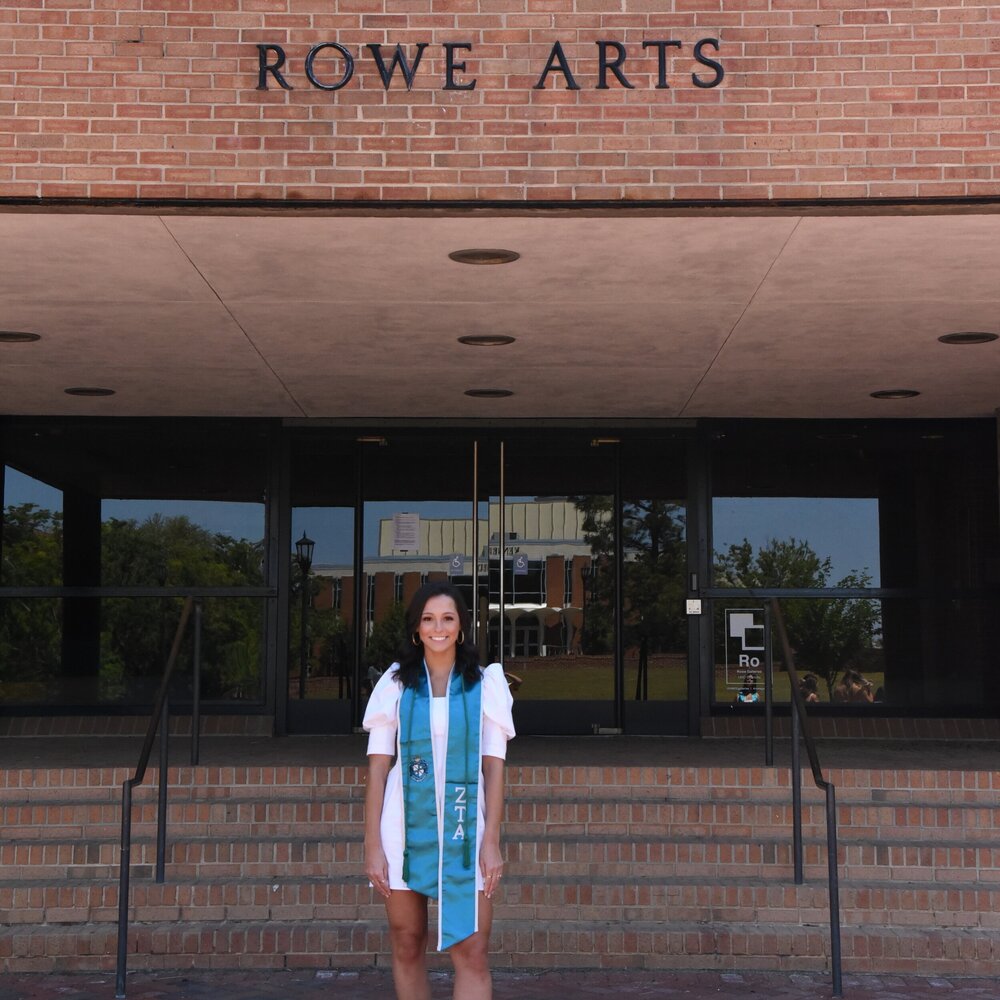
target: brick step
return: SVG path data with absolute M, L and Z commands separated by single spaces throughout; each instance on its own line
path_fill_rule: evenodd
M 551 835 L 522 839 L 505 835 L 506 858 L 513 871 L 543 877 L 589 876 L 603 872 L 625 878 L 638 875 L 684 876 L 691 873 L 786 879 L 793 863 L 790 831 L 780 837 L 675 835 L 669 836 Z M 258 838 L 254 840 L 169 837 L 167 864 L 172 877 L 304 876 L 330 873 L 338 865 L 360 872 L 362 860 L 361 832 L 351 836 Z M 914 880 L 933 869 L 936 881 L 1000 880 L 1000 845 L 966 840 L 935 842 L 900 838 L 894 842 L 878 838 L 852 839 L 843 836 L 838 845 L 842 877 L 850 879 Z M 119 853 L 118 841 L 56 840 L 10 841 L 0 846 L 0 878 L 116 877 Z M 147 871 L 155 862 L 155 840 L 151 833 L 132 839 L 133 871 Z M 803 854 L 806 871 L 826 871 L 825 837 L 805 837 Z
M 783 793 L 780 799 L 756 799 L 750 791 L 743 797 L 718 799 L 677 797 L 671 794 L 639 799 L 616 795 L 559 798 L 509 795 L 504 826 L 523 835 L 554 828 L 593 832 L 654 833 L 689 827 L 724 829 L 728 827 L 788 829 L 793 819 L 790 795 Z M 195 834 L 250 835 L 262 829 L 270 834 L 284 828 L 323 835 L 331 823 L 361 827 L 364 801 L 356 791 L 341 792 L 311 788 L 303 798 L 276 795 L 274 788 L 262 794 L 218 795 L 220 788 L 171 789 L 167 822 Z M 894 830 L 911 826 L 920 826 L 924 836 L 936 837 L 955 829 L 972 838 L 1000 837 L 1000 812 L 993 792 L 976 799 L 945 804 L 912 800 L 897 803 L 876 801 L 858 795 L 838 799 L 838 819 L 841 830 L 863 829 Z M 39 801 L 8 798 L 0 803 L 0 828 L 22 836 L 38 836 L 49 828 L 93 836 L 116 837 L 120 826 L 121 800 L 89 797 L 76 800 L 58 799 Z M 133 827 L 156 824 L 155 789 L 144 789 L 145 797 L 133 805 Z M 803 823 L 810 828 L 825 829 L 825 803 L 814 796 L 804 796 Z
M 601 800 L 531 803 L 514 799 L 507 807 L 505 830 L 518 840 L 557 832 L 561 834 L 641 836 L 710 835 L 781 836 L 791 829 L 793 816 L 791 803 L 725 802 L 630 802 Z M 173 801 L 168 805 L 167 826 L 185 836 L 234 838 L 283 835 L 328 837 L 333 829 L 350 839 L 362 831 L 363 807 L 361 800 L 332 798 L 326 801 L 297 802 L 256 800 Z M 946 806 L 839 803 L 838 828 L 845 839 L 866 834 L 892 839 L 907 828 L 919 828 L 923 841 L 957 838 L 978 842 L 1000 841 L 1000 811 L 995 804 L 967 803 Z M 13 839 L 65 837 L 116 840 L 120 835 L 120 803 L 78 804 L 10 804 L 0 809 L 0 827 Z M 803 826 L 806 836 L 825 836 L 825 806 L 806 803 L 803 809 Z M 133 829 L 138 836 L 156 827 L 156 802 L 142 802 L 133 808 Z
M 755 922 L 736 922 L 720 927 L 678 920 L 632 921 L 626 925 L 606 920 L 547 921 L 543 924 L 534 919 L 502 919 L 494 924 L 492 964 L 498 968 L 602 967 L 826 971 L 829 963 L 829 936 L 825 926 L 803 927 Z M 356 967 L 388 963 L 388 935 L 384 916 L 354 921 L 276 921 L 236 923 L 212 921 L 188 928 L 171 923 L 135 923 L 129 935 L 129 968 L 322 967 Z M 960 927 L 927 930 L 875 926 L 845 930 L 842 936 L 844 971 L 870 972 L 884 967 L 888 959 L 896 973 L 992 976 L 1000 956 L 1000 940 L 993 929 Z M 111 927 L 91 925 L 84 927 L 25 927 L 0 933 L 0 966 L 12 972 L 113 969 L 117 935 Z M 447 958 L 431 954 L 431 967 L 447 965 Z
M 760 880 L 728 879 L 723 882 L 693 878 L 647 879 L 625 885 L 610 879 L 537 881 L 511 874 L 497 900 L 497 918 L 551 920 L 601 919 L 614 922 L 669 919 L 709 923 L 755 920 L 774 924 L 821 924 L 829 918 L 827 882 L 817 880 L 798 886 Z M 370 919 L 382 913 L 382 906 L 361 877 L 344 877 L 254 881 L 208 880 L 157 884 L 146 879 L 132 879 L 130 897 L 130 918 L 137 922 L 180 921 L 197 924 L 212 920 Z M 1000 927 L 1000 884 L 956 887 L 927 882 L 901 884 L 883 882 L 863 885 L 841 884 L 840 901 L 844 925 L 860 925 Z M 118 884 L 70 880 L 64 883 L 0 883 L 0 924 L 60 924 L 113 922 L 117 920 Z
M 751 766 L 741 768 L 697 767 L 602 767 L 508 766 L 507 781 L 511 796 L 544 794 L 547 800 L 576 796 L 582 799 L 607 795 L 611 789 L 630 800 L 667 795 L 698 800 L 738 797 L 752 790 L 754 797 L 790 795 L 790 775 L 786 763 L 775 767 Z M 171 789 L 216 789 L 220 797 L 238 794 L 291 798 L 325 793 L 332 789 L 346 789 L 352 795 L 362 796 L 366 770 L 363 761 L 357 766 L 260 767 L 243 765 L 224 767 L 170 767 L 168 774 Z M 996 779 L 994 771 L 837 769 L 825 772 L 842 796 L 873 794 L 888 801 L 904 802 L 915 796 L 929 802 L 960 802 L 974 796 L 995 794 Z M 15 769 L 5 772 L 0 783 L 0 798 L 43 801 L 47 798 L 120 797 L 122 782 L 132 774 L 127 768 L 67 768 L 63 769 Z M 817 795 L 808 770 L 803 770 L 803 786 L 808 794 Z M 158 776 L 153 766 L 143 788 L 154 787 Z

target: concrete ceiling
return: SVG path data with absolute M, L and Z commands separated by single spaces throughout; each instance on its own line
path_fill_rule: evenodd
M 570 214 L 359 215 L 45 214 L 34 211 L 0 214 L 0 329 L 41 334 L 38 343 L 0 344 L 0 414 L 501 418 L 828 417 L 965 417 L 993 415 L 1000 402 L 1000 344 L 944 346 L 936 338 L 958 330 L 1000 332 L 1000 215 L 952 214 L 875 216 Z M 522 256 L 511 265 L 469 266 L 450 261 L 448 252 L 467 247 L 510 248 Z M 517 342 L 504 348 L 474 348 L 456 343 L 464 334 L 510 334 Z M 70 386 L 113 387 L 115 396 L 82 399 L 63 393 Z M 871 391 L 902 388 L 921 391 L 913 400 L 875 401 Z M 508 399 L 474 399 L 463 394 L 469 388 L 511 388 Z

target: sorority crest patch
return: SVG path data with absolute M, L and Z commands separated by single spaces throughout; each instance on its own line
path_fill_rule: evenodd
M 429 772 L 429 766 L 427 761 L 421 757 L 413 757 L 409 765 L 409 775 L 411 779 L 416 782 L 420 782 L 424 780 Z

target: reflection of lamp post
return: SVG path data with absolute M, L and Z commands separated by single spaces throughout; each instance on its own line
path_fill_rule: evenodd
M 301 591 L 302 595 L 300 653 L 299 699 L 305 699 L 308 656 L 307 618 L 310 600 L 309 575 L 311 568 L 315 544 L 303 531 L 303 536 L 295 544 L 295 557 L 300 571 Z

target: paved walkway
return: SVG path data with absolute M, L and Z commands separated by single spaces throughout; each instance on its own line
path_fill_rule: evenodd
M 832 995 L 830 977 L 808 974 L 690 972 L 555 972 L 535 974 L 499 973 L 495 975 L 495 1000 L 608 1000 L 745 1000 L 750 997 L 771 1000 L 828 1000 Z M 386 973 L 369 970 L 358 972 L 302 970 L 273 972 L 243 971 L 131 973 L 127 982 L 127 1000 L 316 1000 L 393 1000 L 392 982 Z M 886 976 L 844 976 L 844 1000 L 996 1000 L 1000 994 L 1000 979 L 925 978 Z M 15 974 L 0 977 L 0 1000 L 111 1000 L 115 994 L 114 974 Z M 450 977 L 439 972 L 432 975 L 434 1000 L 448 1000 L 451 996 Z

